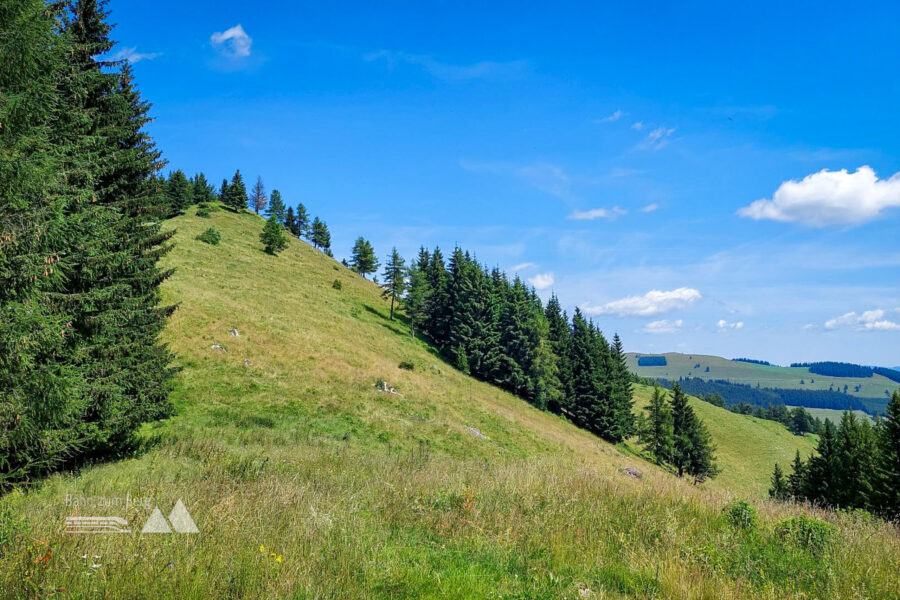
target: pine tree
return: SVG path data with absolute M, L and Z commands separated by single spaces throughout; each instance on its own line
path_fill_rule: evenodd
M 717 470 L 713 455 L 714 450 L 709 432 L 690 407 L 687 397 L 678 384 L 673 385 L 671 403 L 673 419 L 674 443 L 673 461 L 679 476 L 690 475 L 697 483 L 716 476 Z
M 875 500 L 880 513 L 891 519 L 900 519 L 900 390 L 894 392 L 891 400 L 885 410 L 885 415 L 879 431 L 879 438 L 880 452 L 878 470 L 879 475 Z
M 807 463 L 802 487 L 807 500 L 825 506 L 835 506 L 839 495 L 838 484 L 838 475 L 840 468 L 837 447 L 835 426 L 827 419 L 816 448 L 816 454 L 811 457 Z
M 402 297 L 406 289 L 405 270 L 405 261 L 394 246 L 387 261 L 382 275 L 384 282 L 383 286 L 384 290 L 383 295 L 391 298 L 390 320 L 393 320 L 395 303 Z
M 350 261 L 351 269 L 364 277 L 377 271 L 379 264 L 374 251 L 373 247 L 369 241 L 360 236 L 356 240 L 352 249 L 351 257 Z
M 568 410 L 572 410 L 569 401 L 572 394 L 572 375 L 568 359 L 570 330 L 567 318 L 560 305 L 558 298 L 554 293 L 549 300 L 544 314 L 548 324 L 548 338 L 551 350 L 558 358 L 558 367 L 557 374 L 560 384 L 560 396 L 558 401 L 548 403 L 548 409 L 557 414 L 561 413 L 564 407 Z
M 181 170 L 177 170 L 169 174 L 166 193 L 168 197 L 170 208 L 170 216 L 182 214 L 186 208 L 194 202 L 194 190 L 189 180 Z
M 806 486 L 807 466 L 801 458 L 799 450 L 797 450 L 792 465 L 792 471 L 788 478 L 787 483 L 788 493 L 790 497 L 797 501 L 803 501 L 807 499 L 806 491 Z
M 277 189 L 272 191 L 269 205 L 267 209 L 266 216 L 269 217 L 274 215 L 279 223 L 284 223 L 286 215 L 285 214 L 286 208 L 283 202 L 280 192 Z
M 219 201 L 227 205 L 228 191 L 228 180 L 224 178 L 223 179 L 219 189 L 218 196 Z
M 261 176 L 258 176 L 255 184 L 254 184 L 250 198 L 251 204 L 254 210 L 257 215 L 266 208 L 268 201 Z
M 287 238 L 285 234 L 283 226 L 273 214 L 267 219 L 260 237 L 262 243 L 266 252 L 273 255 L 277 255 L 281 251 L 287 246 Z
M 666 398 L 665 392 L 655 385 L 650 402 L 647 408 L 648 416 L 647 428 L 644 434 L 646 448 L 653 456 L 658 466 L 672 461 L 674 449 L 674 434 L 672 412 Z
M 294 229 L 291 229 L 297 237 L 311 237 L 309 218 L 307 210 L 303 203 L 298 203 L 297 209 L 295 215 L 295 220 Z
M 442 351 L 447 352 L 449 348 L 449 300 L 447 290 L 449 283 L 449 277 L 440 248 L 436 247 L 431 255 L 431 259 L 426 272 L 426 280 L 431 294 L 428 309 L 428 314 L 424 323 L 426 332 L 432 340 Z
M 595 343 L 592 333 L 592 328 L 584 318 L 580 310 L 576 308 L 572 323 L 572 332 L 569 348 L 568 361 L 571 367 L 572 379 L 571 416 L 577 425 L 594 432 L 598 431 L 599 404 L 600 400 L 598 392 L 599 385 L 595 356 Z
M 288 207 L 285 214 L 283 222 L 284 227 L 289 231 L 292 235 L 297 236 L 296 222 L 296 218 L 292 207 Z
M 203 172 L 196 174 L 193 180 L 193 190 L 194 194 L 193 203 L 197 204 L 205 202 L 211 202 L 215 200 L 215 196 L 213 188 L 208 182 Z
M 431 299 L 431 292 L 427 277 L 427 271 L 430 260 L 430 254 L 426 248 L 421 247 L 416 261 L 408 271 L 409 283 L 406 301 L 406 310 L 409 321 L 411 335 L 415 336 L 417 331 L 424 325 L 428 317 L 429 306 Z
M 836 506 L 870 509 L 876 484 L 875 478 L 878 449 L 874 432 L 868 419 L 859 420 L 852 411 L 844 411 L 836 437 L 839 469 L 837 473 L 837 495 L 832 500 Z
M 778 463 L 775 464 L 771 480 L 771 486 L 769 490 L 769 497 L 776 500 L 785 501 L 790 498 L 790 494 L 788 484 Z
M 331 240 L 327 225 L 317 217 L 314 220 L 312 225 L 310 239 L 313 244 L 313 246 L 320 249 L 327 254 L 329 254 Z
M 614 441 L 621 441 L 632 434 L 634 422 L 633 411 L 633 388 L 630 371 L 627 366 L 623 346 L 619 336 L 615 333 L 609 355 L 610 371 L 609 376 L 611 417 L 607 436 Z
M 245 185 L 240 171 L 237 169 L 230 183 L 225 191 L 225 195 L 223 199 L 223 203 L 232 210 L 240 213 L 247 209 L 248 197 Z

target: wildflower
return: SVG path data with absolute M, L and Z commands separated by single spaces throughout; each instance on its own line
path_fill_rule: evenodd
M 262 545 L 260 545 L 259 550 L 261 553 L 265 553 L 265 547 Z

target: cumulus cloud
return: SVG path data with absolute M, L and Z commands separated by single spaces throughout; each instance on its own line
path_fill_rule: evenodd
M 617 110 L 608 116 L 597 120 L 598 123 L 609 123 L 618 121 L 620 118 L 626 114 L 621 110 Z
M 641 212 L 646 213 L 654 212 L 658 209 L 658 205 L 656 203 L 652 203 L 645 206 L 641 209 Z
M 831 330 L 842 328 L 853 328 L 862 331 L 900 331 L 900 323 L 887 319 L 888 311 L 881 309 L 863 311 L 862 313 L 853 312 L 849 312 L 825 322 L 825 328 Z M 892 313 L 900 313 L 900 309 L 895 309 Z
M 683 320 L 679 319 L 674 321 L 664 320 L 658 320 L 647 323 L 641 330 L 643 333 L 656 334 L 669 334 L 678 332 L 683 327 Z
M 614 220 L 620 216 L 627 214 L 627 211 L 617 206 L 608 209 L 604 208 L 598 208 L 585 211 L 574 211 L 567 218 L 571 220 L 594 220 L 599 218 L 611 220 Z
M 728 322 L 723 319 L 717 322 L 718 329 L 723 331 L 728 330 L 742 329 L 744 324 L 742 321 L 732 322 Z
M 541 273 L 537 274 L 533 277 L 527 279 L 528 283 L 532 285 L 537 290 L 544 290 L 551 287 L 554 283 L 555 279 L 553 273 L 549 272 L 550 273 Z
M 213 33 L 210 38 L 211 44 L 225 54 L 234 57 L 247 57 L 251 55 L 252 39 L 244 30 L 240 24 L 221 32 Z
M 630 296 L 598 306 L 584 305 L 581 309 L 586 313 L 591 315 L 604 314 L 614 314 L 620 316 L 651 316 L 687 306 L 702 298 L 701 293 L 696 289 L 684 287 L 668 291 L 652 290 L 641 296 Z
M 110 56 L 110 60 L 116 61 L 120 61 L 124 60 L 130 62 L 131 64 L 135 64 L 143 60 L 151 60 L 161 55 L 161 53 L 143 53 L 137 52 L 137 47 L 123 47 Z
M 760 199 L 738 210 L 738 215 L 756 220 L 773 220 L 783 222 L 792 222 L 813 227 L 821 227 L 864 223 L 878 218 L 885 209 L 892 207 L 900 207 L 900 172 L 887 179 L 879 179 L 872 167 L 862 166 L 852 173 L 845 169 L 838 171 L 823 170 L 807 176 L 801 180 L 792 180 L 781 183 L 771 199 Z

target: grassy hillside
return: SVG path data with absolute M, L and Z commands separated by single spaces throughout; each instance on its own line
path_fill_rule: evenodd
M 826 409 L 822 409 L 808 408 L 807 411 L 814 417 L 825 420 L 826 419 L 837 425 L 840 421 L 845 411 Z M 872 420 L 872 417 L 863 411 L 857 410 L 853 411 L 858 419 L 867 419 Z
M 797 447 L 806 452 L 812 445 L 772 423 L 736 415 L 698 401 L 694 403 L 719 445 L 720 478 L 699 489 L 634 457 L 630 446 L 614 447 L 505 393 L 457 373 L 388 316 L 388 306 L 374 286 L 296 239 L 278 258 L 263 254 L 258 238 L 261 219 L 219 211 L 209 220 L 190 215 L 175 219 L 177 249 L 165 260 L 178 271 L 165 285 L 166 301 L 180 303 L 165 333 L 182 369 L 175 394 L 177 417 L 144 428 L 145 450 L 137 457 L 56 476 L 0 499 L 0 597 L 108 598 L 692 598 L 897 597 L 900 538 L 893 528 L 860 518 L 821 513 L 809 508 L 770 504 L 762 499 L 772 461 L 788 462 Z M 772 532 L 777 521 L 802 512 L 826 519 L 837 526 L 833 545 L 820 557 L 778 541 Z M 201 533 L 163 535 L 138 533 L 154 505 L 165 514 L 182 498 Z M 134 533 L 117 535 L 63 534 L 65 516 L 126 516 Z M 759 535 L 736 535 L 720 512 L 733 498 L 750 498 L 762 513 Z M 151 499 L 128 507 L 71 507 L 71 498 L 127 496 Z M 212 224 L 223 233 L 220 246 L 209 246 L 193 238 Z M 379 378 L 395 388 L 396 394 L 376 391 Z M 621 472 L 628 465 L 644 472 L 640 480 Z M 645 404 L 650 389 L 638 388 L 638 404 Z
M 837 391 L 842 391 L 844 386 L 848 386 L 848 394 L 858 397 L 869 398 L 888 399 L 884 390 L 894 391 L 898 387 L 897 383 L 877 374 L 869 378 L 835 377 L 824 376 L 810 373 L 808 368 L 772 366 L 730 360 L 715 356 L 674 353 L 665 353 L 667 365 L 655 367 L 637 366 L 637 354 L 629 353 L 627 358 L 629 367 L 632 371 L 644 377 L 672 379 L 676 380 L 680 377 L 695 377 L 705 379 L 726 380 L 731 382 L 771 388 L 816 390 L 828 390 L 831 385 Z M 855 386 L 859 386 L 859 391 L 855 391 Z

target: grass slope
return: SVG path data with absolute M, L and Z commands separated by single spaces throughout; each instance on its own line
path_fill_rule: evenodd
M 731 360 L 715 356 L 674 353 L 664 353 L 668 365 L 656 367 L 637 366 L 637 354 L 629 353 L 627 357 L 629 368 L 639 376 L 675 380 L 681 377 L 694 377 L 703 379 L 726 380 L 731 382 L 771 388 L 789 389 L 828 390 L 830 385 L 837 391 L 842 391 L 844 386 L 848 386 L 848 394 L 857 397 L 883 399 L 887 402 L 889 395 L 884 394 L 887 389 L 890 393 L 898 387 L 897 383 L 877 374 L 869 378 L 835 377 L 824 376 L 810 373 L 808 368 L 772 366 Z M 856 385 L 860 386 L 859 392 L 855 392 Z
M 219 211 L 210 220 L 188 215 L 174 220 L 177 248 L 166 261 L 179 270 L 165 286 L 166 301 L 181 303 L 165 334 L 183 369 L 174 395 L 178 416 L 144 428 L 145 451 L 137 457 L 54 476 L 28 490 L 18 490 L 0 499 L 0 598 L 563 598 L 698 598 L 895 597 L 899 594 L 900 539 L 893 528 L 867 520 L 760 501 L 772 459 L 789 460 L 793 446 L 811 443 L 758 421 L 695 403 L 717 440 L 723 475 L 708 487 L 696 488 L 631 456 L 629 447 L 615 448 L 513 397 L 455 372 L 397 322 L 391 322 L 377 288 L 296 239 L 280 257 L 264 255 L 259 244 L 260 218 Z M 772 533 L 777 519 L 809 511 L 836 524 L 836 540 L 822 557 L 779 543 Z M 139 534 L 154 505 L 166 515 L 181 498 L 200 528 L 199 534 Z M 753 497 L 763 516 L 758 535 L 736 535 L 722 515 L 722 507 L 734 497 Z M 63 534 L 65 516 L 125 516 L 133 534 L 87 535 Z M 131 506 L 73 506 L 71 499 L 127 496 L 151 499 Z M 220 246 L 208 246 L 193 238 L 212 224 L 223 233 Z M 398 394 L 378 393 L 373 385 L 380 377 L 396 388 Z M 625 465 L 643 470 L 642 480 L 623 474 Z M 401 360 L 414 364 L 412 372 L 397 367 Z M 646 402 L 647 388 L 638 389 L 639 402 Z

